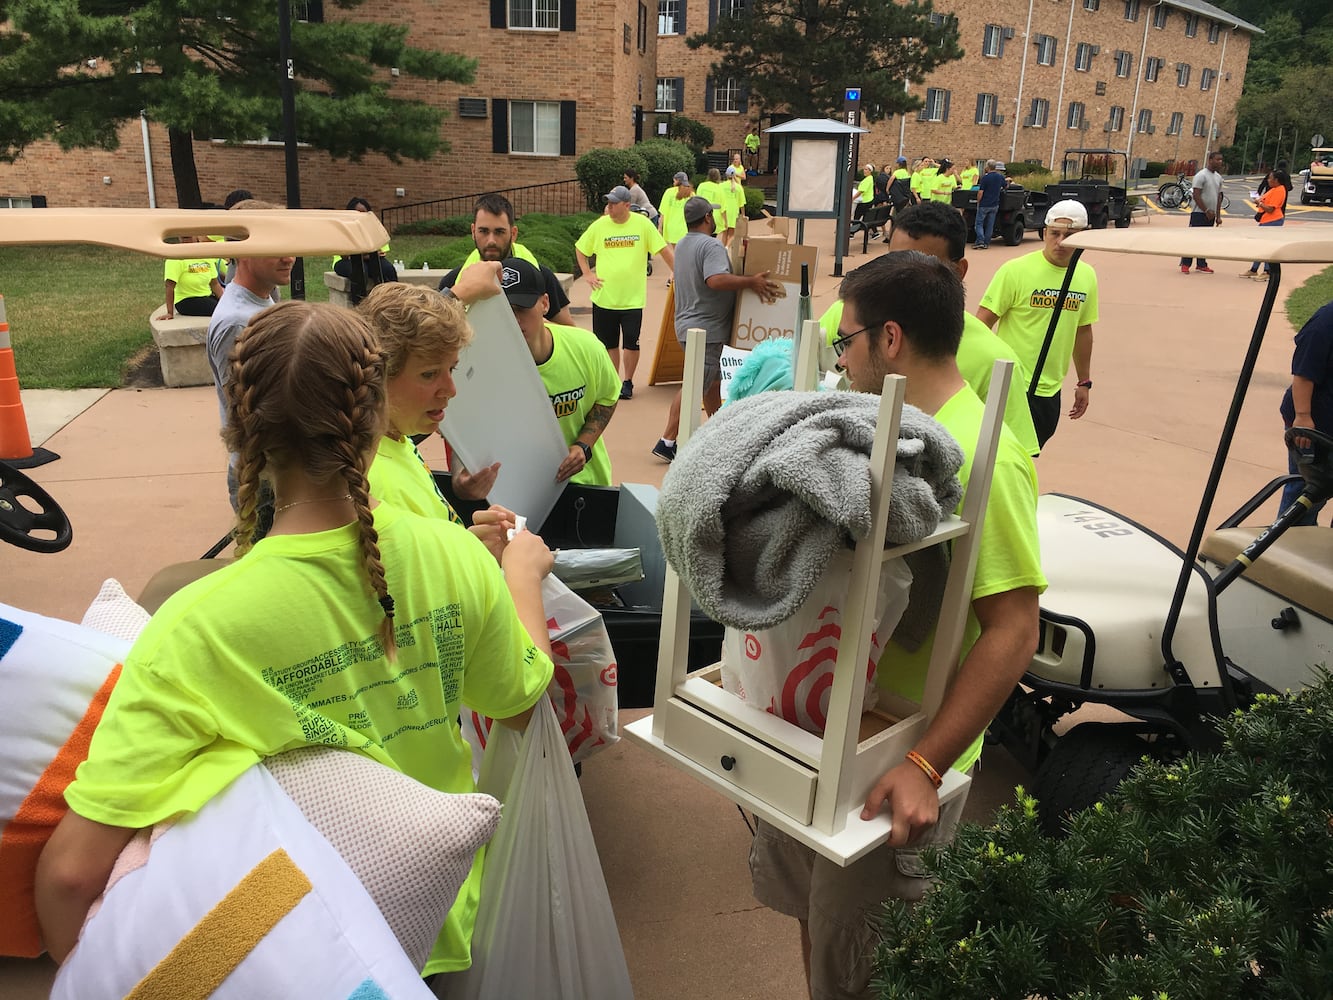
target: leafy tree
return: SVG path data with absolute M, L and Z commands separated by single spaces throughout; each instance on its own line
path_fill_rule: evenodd
M 733 78 L 748 87 L 749 95 L 767 107 L 788 109 L 794 115 L 821 117 L 842 110 L 846 85 L 862 87 L 862 113 L 869 122 L 919 107 L 922 101 L 906 92 L 903 82 L 921 83 L 932 69 L 962 57 L 956 21 L 950 17 L 932 17 L 932 0 L 909 0 L 904 3 L 864 0 L 747 0 L 743 14 L 719 17 L 710 31 L 688 37 L 690 48 L 711 47 L 722 56 L 710 69 L 714 78 Z
M 238 140 L 281 134 L 277 3 L 260 0 L 214 0 L 203 12 L 178 0 L 0 0 L 0 105 L 0 159 L 12 161 L 32 142 L 51 137 L 65 150 L 82 147 L 117 148 L 119 126 L 141 113 L 168 128 L 178 203 L 186 208 L 201 204 L 192 136 Z M 354 160 L 369 152 L 423 160 L 448 147 L 439 136 L 443 112 L 422 102 L 392 97 L 384 69 L 395 66 L 406 76 L 470 83 L 476 62 L 462 56 L 419 49 L 406 45 L 407 27 L 360 21 L 304 22 L 292 18 L 298 139 L 335 156 Z M 365 0 L 334 0 L 340 9 L 357 10 Z

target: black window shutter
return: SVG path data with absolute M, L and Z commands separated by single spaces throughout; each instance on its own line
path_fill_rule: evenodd
M 686 32 L 686 14 L 687 0 L 679 0 L 679 8 L 677 26 L 677 33 L 683 36 Z
M 705 112 L 710 113 L 714 112 L 714 82 L 712 77 L 706 78 L 705 95 Z
M 493 98 L 491 102 L 492 107 L 493 139 L 493 152 L 500 153 L 509 153 L 508 104 L 508 99 Z
M 561 133 L 560 144 L 560 156 L 572 156 L 576 154 L 576 100 L 560 101 L 560 129 Z
M 738 89 L 738 112 L 741 114 L 748 114 L 748 86 L 741 84 Z
M 685 81 L 683 77 L 678 77 L 673 79 L 673 83 L 675 94 L 675 111 L 678 113 L 684 110 L 684 88 Z
M 502 29 L 507 28 L 507 0 L 490 0 L 490 24 L 492 28 L 497 28 Z
M 978 93 L 977 98 L 974 123 L 982 124 L 984 100 L 985 95 Z
M 708 4 L 708 30 L 712 31 L 715 27 L 718 15 L 718 4 L 719 0 L 707 0 Z
M 947 122 L 949 118 L 950 103 L 951 91 L 944 91 L 944 101 L 942 121 Z
M 560 0 L 560 7 L 559 18 L 561 31 L 569 31 L 571 32 L 576 30 L 576 0 Z

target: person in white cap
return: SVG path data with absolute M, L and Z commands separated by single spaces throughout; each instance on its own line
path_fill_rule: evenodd
M 1087 209 L 1077 201 L 1065 200 L 1053 205 L 1046 214 L 1043 248 L 1002 264 L 981 299 L 976 315 L 1012 348 L 1027 369 L 1038 375 L 1035 388 L 1029 387 L 1028 401 L 1039 443 L 1043 447 L 1056 430 L 1061 414 L 1061 389 L 1072 360 L 1076 373 L 1075 399 L 1067 415 L 1077 420 L 1087 411 L 1092 380 L 1093 325 L 1098 319 L 1098 282 L 1092 267 L 1080 259 L 1074 271 L 1055 331 L 1040 371 L 1036 368 L 1074 249 L 1063 244 L 1068 235 L 1088 227 Z
M 633 379 L 639 356 L 639 341 L 646 298 L 647 265 L 649 257 L 657 253 L 669 267 L 674 267 L 674 253 L 661 234 L 645 215 L 630 212 L 631 192 L 621 184 L 604 196 L 608 212 L 594 221 L 575 242 L 575 251 L 580 271 L 592 290 L 593 332 L 608 350 L 612 363 L 622 374 L 621 400 L 633 398 Z M 589 260 L 596 256 L 596 268 Z

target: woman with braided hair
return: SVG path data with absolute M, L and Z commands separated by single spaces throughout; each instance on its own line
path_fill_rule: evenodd
M 239 334 L 229 363 L 227 446 L 239 456 L 238 539 L 252 538 L 260 480 L 271 482 L 275 496 L 273 529 L 262 541 L 240 544 L 237 561 L 176 592 L 153 617 L 129 654 L 83 763 L 65 794 L 70 809 L 46 844 L 37 872 L 38 913 L 48 950 L 59 961 L 71 951 L 90 905 L 103 889 L 116 857 L 137 830 L 195 811 L 256 762 L 302 745 L 340 746 L 372 758 L 443 792 L 473 791 L 471 759 L 457 722 L 460 700 L 512 725 L 523 726 L 553 677 L 539 590 L 553 557 L 537 536 L 521 532 L 503 550 L 503 572 L 476 537 L 446 519 L 422 517 L 371 498 L 365 473 L 386 425 L 384 364 L 374 337 L 362 318 L 344 309 L 295 301 L 267 308 Z M 482 865 L 478 862 L 459 895 L 424 973 L 466 969 Z

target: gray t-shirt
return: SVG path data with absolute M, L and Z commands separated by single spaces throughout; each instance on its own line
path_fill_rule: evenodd
M 219 403 L 220 426 L 226 426 L 226 405 L 224 393 L 228 360 L 237 335 L 257 313 L 274 304 L 271 298 L 258 296 L 240 284 L 233 281 L 227 285 L 213 312 L 206 335 L 206 347 Z
M 1222 190 L 1223 179 L 1221 175 L 1205 167 L 1196 173 L 1192 182 L 1192 189 L 1198 191 L 1205 207 L 1203 210 L 1217 211 L 1218 200 Z M 1202 211 L 1195 202 L 1191 207 L 1191 211 Z
M 676 245 L 673 275 L 675 298 L 675 323 L 677 336 L 683 345 L 687 330 L 700 327 L 707 332 L 707 344 L 726 343 L 730 341 L 736 297 L 735 291 L 719 291 L 707 286 L 707 279 L 716 274 L 731 274 L 727 250 L 716 238 L 697 231 L 686 232 Z

